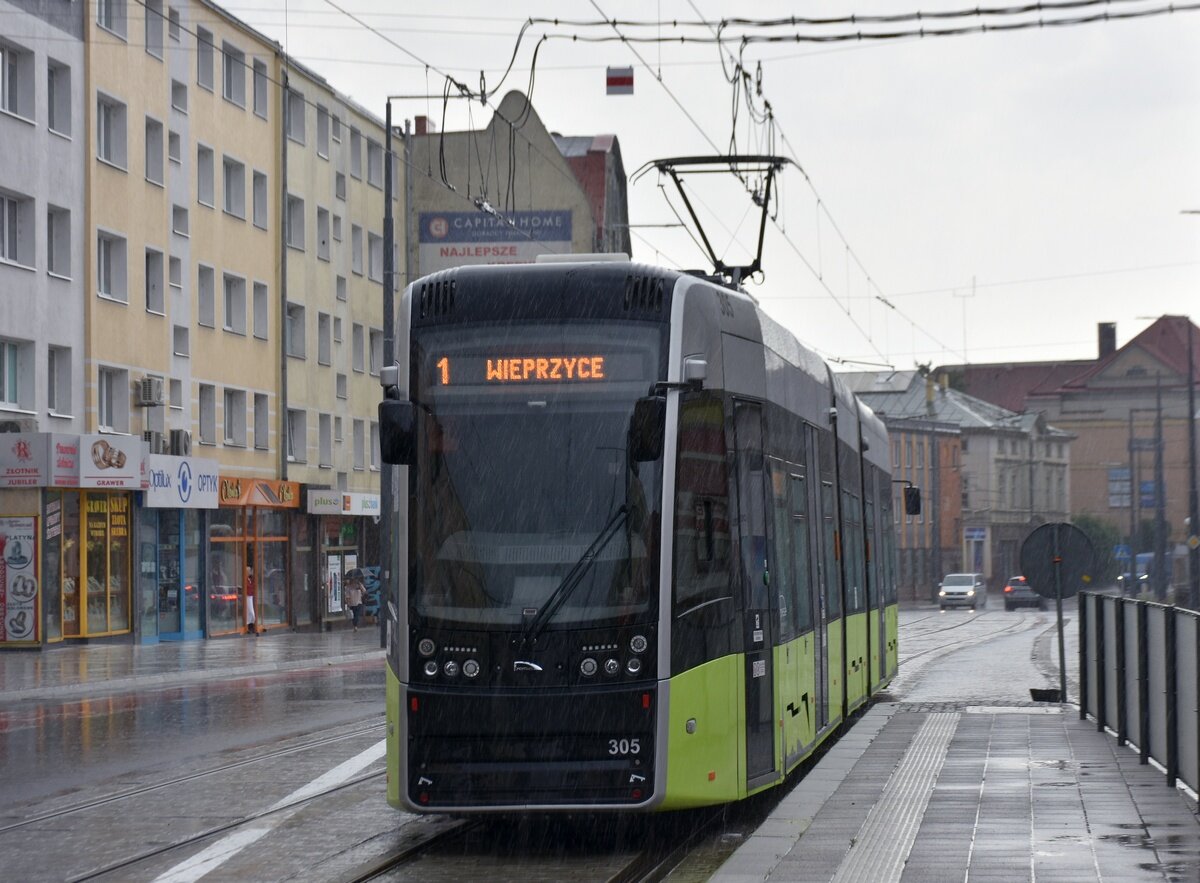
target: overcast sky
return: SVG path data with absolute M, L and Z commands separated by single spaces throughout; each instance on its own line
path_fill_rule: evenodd
M 1160 17 L 1041 30 L 829 46 L 793 43 L 748 45 L 742 56 L 751 71 L 762 60 L 762 90 L 813 187 L 794 168 L 784 172 L 778 220 L 787 238 L 769 223 L 762 280 L 747 285 L 769 313 L 826 356 L 912 368 L 913 363 L 1085 358 L 1095 355 L 1097 322 L 1116 321 L 1120 345 L 1163 313 L 1200 313 L 1200 216 L 1180 212 L 1200 208 L 1200 11 Z M 382 0 L 338 0 L 339 4 L 430 65 L 431 70 L 322 0 L 301 0 L 284 7 L 248 0 L 225 5 L 381 117 L 387 95 L 442 93 L 442 70 L 478 87 L 480 69 L 495 89 L 527 15 L 595 21 L 603 16 L 639 20 L 707 19 L 947 10 L 975 5 L 945 0 L 799 3 L 699 0 L 608 0 L 513 4 L 474 2 L 396 4 Z M 555 37 L 539 50 L 532 102 L 548 129 L 566 134 L 616 133 L 629 174 L 653 158 L 714 152 L 705 135 L 725 151 L 731 135 L 731 94 L 714 45 L 637 46 L 648 71 L 627 45 L 574 43 Z M 687 181 L 706 216 L 710 236 L 729 262 L 746 260 L 757 233 L 757 214 L 740 184 L 712 176 Z M 704 255 L 680 228 L 636 229 L 634 258 L 671 266 L 706 267 Z M 633 224 L 675 223 L 653 171 L 629 188 Z M 545 26 L 529 31 L 505 87 L 527 88 L 532 49 L 541 34 L 601 34 L 603 29 Z M 456 100 L 446 118 L 448 131 L 484 125 L 492 111 Z M 605 66 L 634 65 L 635 95 L 605 95 Z M 427 113 L 440 120 L 442 103 L 417 99 L 394 103 L 395 121 Z M 766 146 L 751 140 L 743 111 L 737 134 L 739 149 L 759 153 Z M 1115 12 L 1167 5 L 1126 0 L 1110 5 Z M 971 19 L 929 27 L 978 24 Z

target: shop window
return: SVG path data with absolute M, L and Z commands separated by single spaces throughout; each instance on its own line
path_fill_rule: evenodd
M 79 634 L 93 636 L 126 632 L 130 627 L 130 495 L 126 493 L 106 493 L 88 492 L 81 495 L 86 514 L 86 530 L 84 538 L 84 571 L 86 575 L 83 590 L 86 601 L 84 627 Z

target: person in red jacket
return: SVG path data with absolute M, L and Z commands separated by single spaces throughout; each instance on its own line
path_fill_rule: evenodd
M 252 564 L 247 563 L 244 583 L 245 603 L 246 634 L 259 635 L 256 619 L 255 600 L 255 582 Z

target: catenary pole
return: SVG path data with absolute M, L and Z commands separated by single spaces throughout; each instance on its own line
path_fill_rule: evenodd
M 383 229 L 384 242 L 383 269 L 383 344 L 382 364 L 390 367 L 394 362 L 394 261 L 395 247 L 393 205 L 393 169 L 391 99 L 386 101 L 385 122 L 386 163 L 384 172 L 385 198 Z M 393 491 L 394 469 L 389 463 L 380 462 L 380 527 L 379 540 L 380 562 L 380 601 L 378 614 L 380 647 L 386 648 L 388 614 L 393 607 L 392 600 L 393 575 L 391 571 L 393 556 Z
M 1189 559 L 1189 605 L 1192 610 L 1200 611 L 1200 543 L 1195 541 L 1200 534 L 1200 501 L 1198 503 L 1195 379 L 1193 332 L 1194 326 L 1189 316 L 1187 322 L 1188 341 L 1187 352 L 1188 412 L 1187 410 L 1189 461 L 1189 527 L 1188 531 Z

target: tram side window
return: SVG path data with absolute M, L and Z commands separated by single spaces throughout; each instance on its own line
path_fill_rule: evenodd
M 772 516 L 774 520 L 774 569 L 771 576 L 771 586 L 777 597 L 778 617 L 778 633 L 780 641 L 787 641 L 796 635 L 795 622 L 798 611 L 796 600 L 796 584 L 790 525 L 791 516 L 789 494 L 789 467 L 778 460 L 770 460 L 771 473 Z
M 839 618 L 841 614 L 840 576 L 836 550 L 834 507 L 835 504 L 833 482 L 821 481 L 821 501 L 823 525 L 823 541 L 825 545 L 826 577 L 825 586 L 827 618 L 832 619 Z
M 724 415 L 721 399 L 711 395 L 687 396 L 681 404 L 677 470 L 674 557 L 674 616 L 679 617 L 704 604 L 723 598 L 730 598 L 729 564 L 731 543 L 729 517 L 728 482 L 724 435 Z
M 895 528 L 892 516 L 892 510 L 889 496 L 881 496 L 881 519 L 882 553 L 883 557 L 880 568 L 883 574 L 883 599 L 885 606 L 896 603 L 897 595 L 896 553 L 895 546 Z
M 809 540 L 808 489 L 804 474 L 790 476 L 791 492 L 791 521 L 792 551 L 795 563 L 792 600 L 793 616 L 797 634 L 803 634 L 812 628 L 811 569 L 812 565 Z
M 845 534 L 843 541 L 844 568 L 847 585 L 846 593 L 847 613 L 852 614 L 861 612 L 865 609 L 864 552 L 860 503 L 858 496 L 843 490 L 843 515 Z

